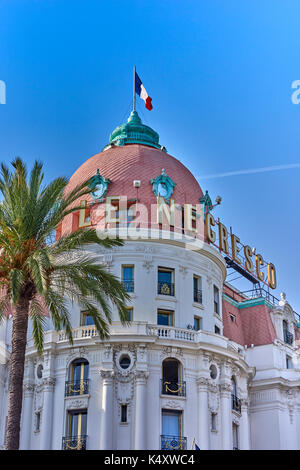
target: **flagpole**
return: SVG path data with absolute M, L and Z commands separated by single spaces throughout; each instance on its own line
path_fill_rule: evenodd
M 136 102 L 135 83 L 135 78 L 136 72 L 136 68 L 134 65 L 133 81 L 133 111 L 135 111 Z

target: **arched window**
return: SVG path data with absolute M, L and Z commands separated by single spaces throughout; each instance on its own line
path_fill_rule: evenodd
M 87 360 L 83 358 L 80 358 L 73 361 L 70 366 L 69 373 L 69 379 L 66 383 L 66 396 L 73 396 L 80 395 L 88 393 L 88 382 L 89 368 L 89 364 Z
M 162 394 L 170 395 L 185 396 L 185 382 L 182 381 L 182 368 L 181 364 L 177 359 L 173 358 L 168 358 L 163 361 L 162 366 Z

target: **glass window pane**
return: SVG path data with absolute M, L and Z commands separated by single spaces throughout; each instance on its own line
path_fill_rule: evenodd
M 172 272 L 170 271 L 165 271 L 159 270 L 158 273 L 158 282 L 160 283 L 164 283 L 171 284 L 172 282 Z
M 170 312 L 165 312 L 159 311 L 158 314 L 157 321 L 158 325 L 172 326 L 172 313 Z
M 171 412 L 163 411 L 162 416 L 162 434 L 165 435 L 179 436 L 180 434 L 180 413 L 178 412 Z
M 133 266 L 124 266 L 122 272 L 122 276 L 123 280 L 128 281 L 132 281 L 133 279 Z

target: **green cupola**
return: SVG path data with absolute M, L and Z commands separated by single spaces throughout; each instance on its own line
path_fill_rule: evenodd
M 104 147 L 103 150 L 104 151 L 114 146 L 121 146 L 131 144 L 140 144 L 149 146 L 165 151 L 167 149 L 159 144 L 159 137 L 158 133 L 148 126 L 144 125 L 141 120 L 136 111 L 134 109 L 131 113 L 126 123 L 119 126 L 111 133 L 109 140 L 109 144 Z

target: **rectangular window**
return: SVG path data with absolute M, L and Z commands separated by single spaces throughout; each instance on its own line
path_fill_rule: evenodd
M 221 332 L 220 328 L 216 325 L 215 326 L 215 334 L 221 334 Z
M 239 448 L 238 429 L 238 425 L 234 423 L 233 423 L 232 427 L 233 439 L 233 450 L 238 450 Z
M 286 358 L 286 368 L 289 369 L 293 369 L 293 366 L 292 357 L 291 357 L 287 355 Z
M 126 292 L 134 292 L 134 265 L 122 265 L 122 282 Z
M 123 423 L 127 423 L 127 405 L 125 404 L 126 405 L 121 405 L 121 422 Z
M 69 411 L 68 414 L 68 435 L 71 437 L 81 436 L 86 435 L 87 427 L 87 410 L 76 410 L 74 411 Z
M 126 308 L 128 313 L 128 318 L 126 318 L 130 321 L 134 320 L 133 319 L 133 307 L 128 307 Z
M 217 431 L 217 413 L 211 413 L 211 431 Z
M 86 311 L 83 312 L 81 312 L 80 326 L 85 326 L 94 325 L 94 320 L 92 316 L 88 314 L 90 313 Z
M 34 430 L 35 432 L 39 432 L 40 430 L 40 420 L 41 416 L 40 412 L 36 412 L 35 415 L 35 423 Z
M 176 411 L 164 410 L 163 408 L 162 413 L 162 434 L 168 436 L 172 436 L 181 437 L 182 412 L 180 411 Z
M 157 317 L 157 324 L 160 325 L 169 326 L 173 326 L 174 324 L 174 313 L 173 311 L 165 310 L 158 310 Z
M 215 285 L 214 287 L 214 312 L 218 314 L 219 315 L 220 315 L 219 300 L 219 290 Z
M 170 295 L 174 296 L 174 270 L 169 268 L 165 268 L 159 267 L 158 270 L 158 294 L 165 295 Z
M 202 282 L 201 277 L 195 276 L 194 274 L 193 279 L 193 286 L 194 292 L 193 294 L 194 298 L 194 302 L 196 302 L 202 304 Z
M 200 331 L 198 330 L 202 329 L 202 324 L 201 326 L 202 319 L 200 317 L 196 316 L 194 316 L 194 330 L 196 331 Z
M 236 319 L 235 315 L 231 314 L 230 313 L 230 318 L 233 323 L 237 322 L 236 321 Z

